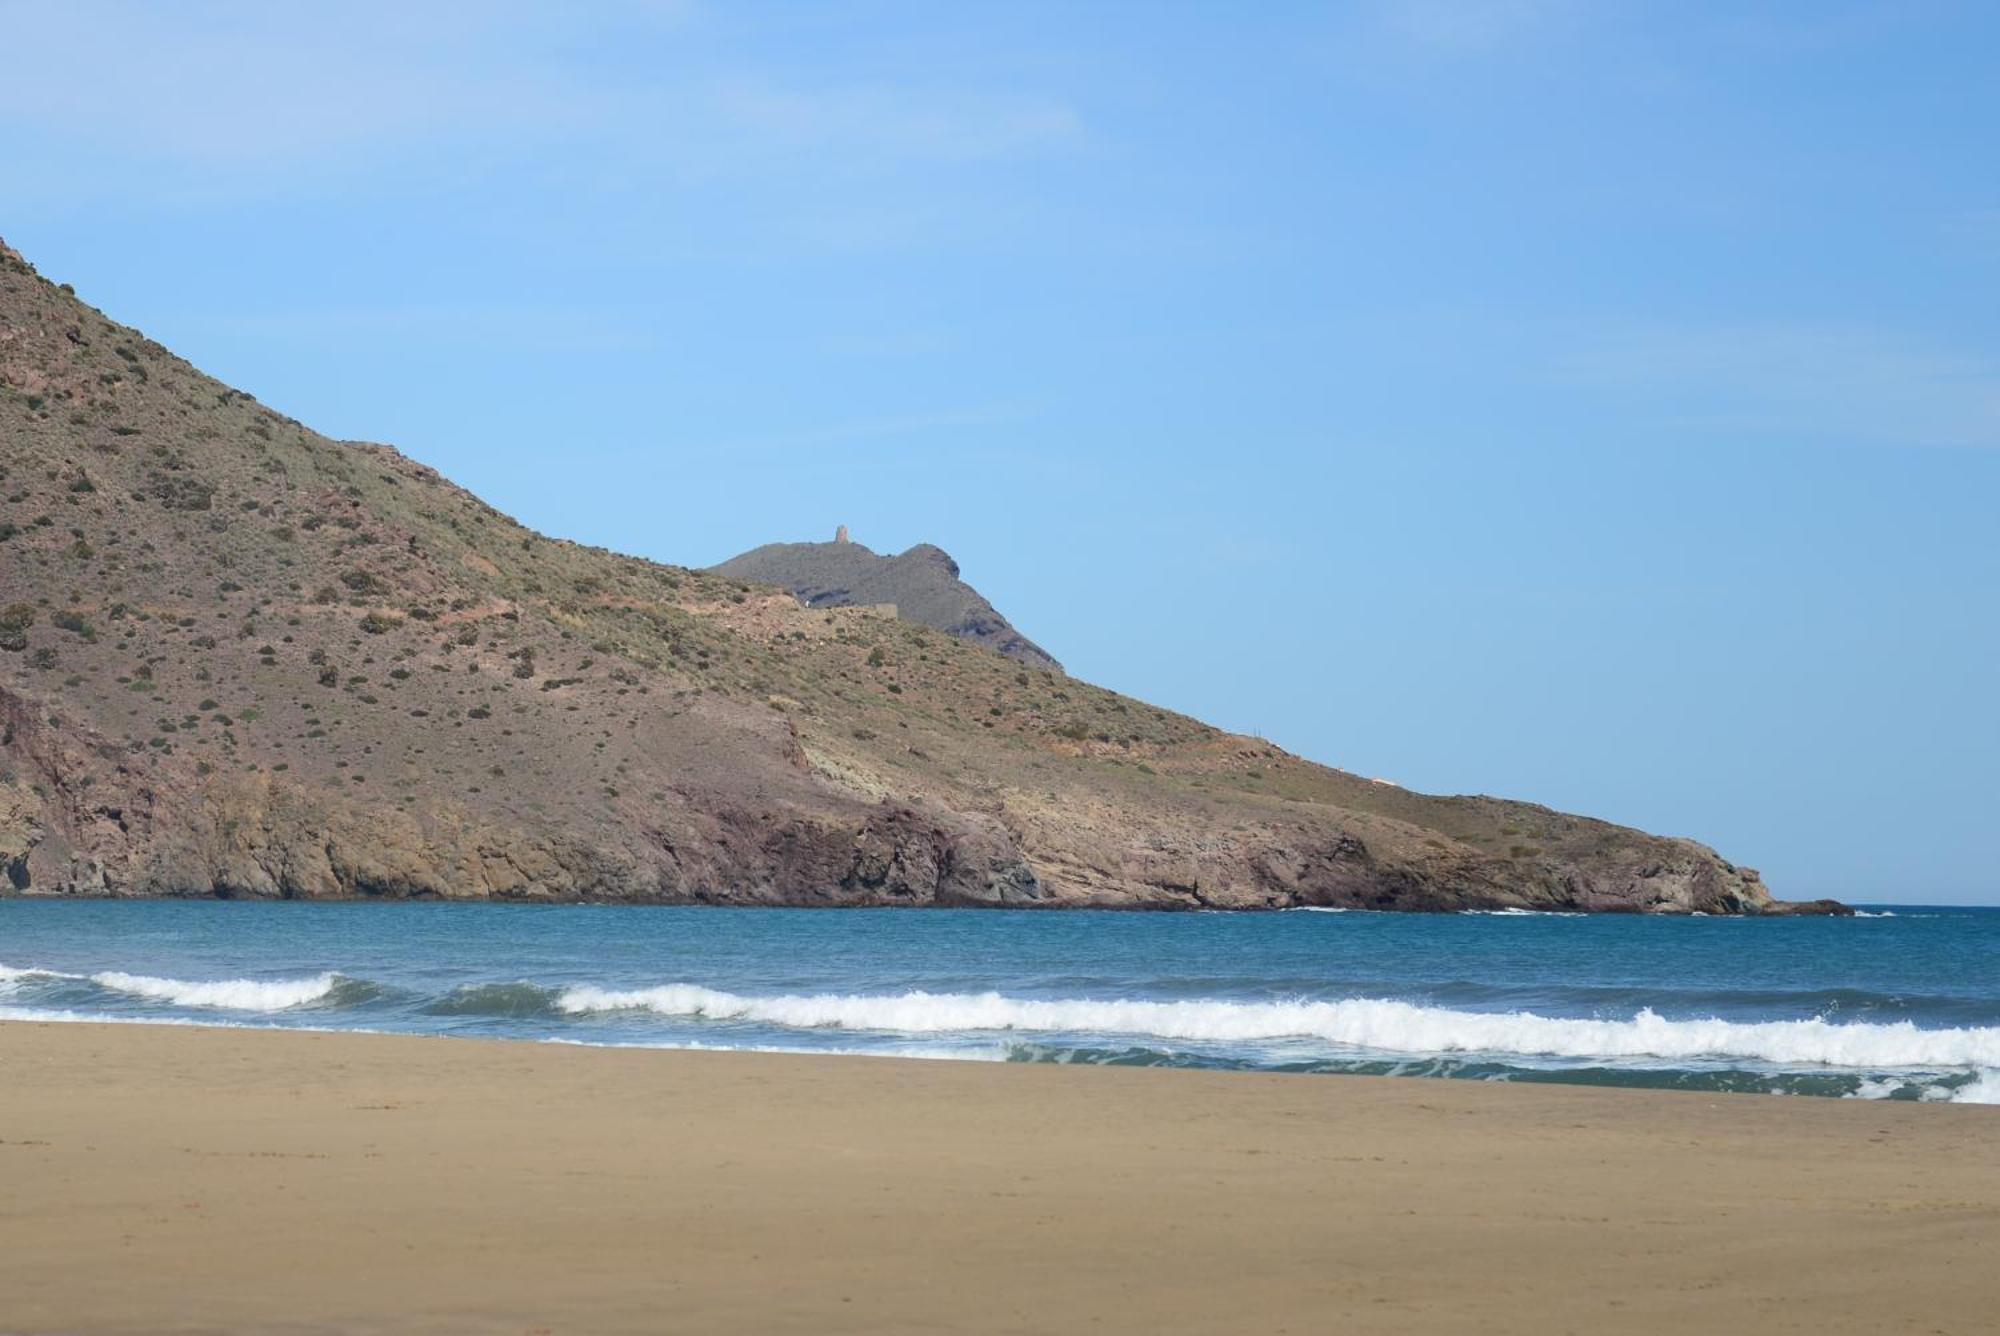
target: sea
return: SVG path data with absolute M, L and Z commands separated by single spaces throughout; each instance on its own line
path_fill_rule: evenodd
M 1082 911 L 826 910 L 630 906 L 0 899 L 0 1018 L 382 1032 L 666 1049 L 734 1049 L 992 1061 L 1176 1067 L 1598 1085 L 1872 1099 L 2000 1103 L 2000 909 L 1877 905 L 1852 918 L 1636 917 L 1503 912 L 1435 915 L 1299 910 L 1269 913 L 1118 913 Z

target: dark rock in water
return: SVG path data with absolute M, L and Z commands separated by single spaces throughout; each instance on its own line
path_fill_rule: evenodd
M 1756 913 L 1778 910 L 1757 876 L 1698 845 L 1496 798 L 1427 796 L 1301 760 L 1273 747 L 1069 678 L 960 581 L 952 559 L 933 546 L 883 558 L 852 542 L 761 549 L 715 573 L 660 565 L 537 535 L 391 448 L 325 438 L 111 321 L 0 251 L 0 893 L 1153 908 L 1585 909 L 1590 911 Z
M 1819 899 L 1802 902 L 1776 902 L 1766 910 L 1767 913 L 1796 916 L 1829 916 L 1852 917 L 1855 912 L 1852 907 L 1833 899 Z
M 730 578 L 785 587 L 810 607 L 843 606 L 893 607 L 898 615 L 1041 668 L 1061 672 L 1061 664 L 1017 631 L 978 591 L 962 581 L 958 564 L 942 549 L 926 542 L 895 556 L 880 555 L 848 538 L 846 525 L 841 525 L 831 543 L 781 543 L 762 546 L 711 568 L 713 572 Z

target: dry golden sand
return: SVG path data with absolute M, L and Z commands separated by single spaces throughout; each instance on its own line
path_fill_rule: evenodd
M 2000 1322 L 2000 1109 L 1439 1082 L 581 1048 L 425 1038 L 19 1023 L 0 1025 L 0 1331 L 983 1332 L 1992 1332 Z

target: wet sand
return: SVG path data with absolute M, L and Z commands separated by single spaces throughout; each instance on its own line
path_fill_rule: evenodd
M 505 1042 L 140 1026 L 0 1023 L 0 1331 L 1031 1333 L 1987 1332 L 2000 1325 L 2000 1109 L 1453 1082 L 587 1048 Z

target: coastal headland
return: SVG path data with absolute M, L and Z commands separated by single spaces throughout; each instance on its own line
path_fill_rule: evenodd
M 1066 676 L 973 592 L 939 548 L 915 547 L 881 571 L 757 566 L 754 578 L 666 565 L 540 535 L 391 447 L 326 438 L 101 313 L 0 247 L 0 894 L 1150 909 L 1540 909 L 1682 914 L 1842 913 L 1838 904 L 1777 901 L 1756 872 L 1701 844 L 1511 800 L 1417 794 Z M 748 505 L 753 497 L 662 498 L 664 535 L 677 505 Z M 825 597 L 900 598 L 903 611 L 813 602 Z M 843 559 L 873 559 L 852 543 L 831 545 Z

